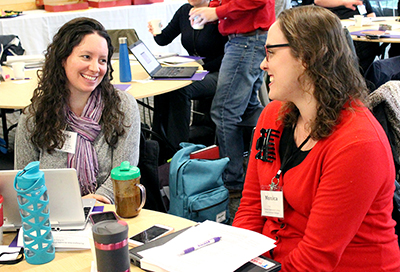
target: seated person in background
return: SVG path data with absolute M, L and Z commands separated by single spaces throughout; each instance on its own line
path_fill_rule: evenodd
M 393 57 L 398 56 L 400 55 L 400 44 L 398 43 L 391 43 L 388 52 L 389 58 Z M 399 16 L 400 14 L 400 0 L 399 0 L 397 4 L 397 16 Z
M 367 81 L 369 88 L 371 92 L 378 88 L 385 83 L 391 80 L 400 80 L 400 56 L 391 57 L 386 59 L 380 59 L 373 62 L 367 70 L 364 76 Z
M 191 99 L 210 98 L 214 96 L 217 84 L 219 70 L 224 52 L 224 47 L 228 37 L 223 37 L 218 30 L 218 24 L 206 24 L 203 29 L 197 30 L 192 28 L 189 18 L 189 11 L 194 7 L 207 7 L 209 4 L 209 0 L 188 0 L 189 3 L 184 5 L 179 8 L 165 29 L 163 29 L 161 34 L 154 35 L 151 25 L 149 24 L 149 32 L 152 33 L 157 44 L 162 46 L 170 43 L 180 34 L 183 47 L 186 49 L 189 55 L 203 57 L 202 62 L 203 69 L 209 72 L 202 81 L 193 81 L 193 83 L 181 89 L 154 97 L 154 118 L 153 131 L 161 134 L 161 127 L 165 128 L 165 133 L 167 138 L 177 151 L 180 143 L 189 141 L 189 131 L 191 108 Z M 167 150 L 165 155 L 167 159 L 172 157 L 173 151 Z
M 314 0 L 314 3 L 319 6 L 326 7 L 334 13 L 341 19 L 347 19 L 351 18 L 355 15 L 361 15 L 357 7 L 359 5 L 364 5 L 366 10 L 366 17 L 377 17 L 373 11 L 369 0 Z M 371 42 L 354 41 L 355 50 L 358 57 L 360 70 L 363 75 L 374 60 L 376 56 L 380 54 L 380 47 L 379 43 Z
M 111 57 L 113 52 L 111 41 L 105 29 L 98 21 L 88 18 L 76 18 L 62 26 L 47 49 L 43 69 L 38 72 L 39 79 L 38 86 L 35 90 L 30 104 L 24 111 L 20 118 L 15 141 L 15 169 L 22 169 L 31 161 L 40 161 L 40 168 L 76 168 L 80 184 L 82 196 L 93 198 L 104 203 L 113 203 L 114 199 L 112 183 L 109 172 L 123 161 L 128 161 L 133 165 L 137 165 L 139 153 L 140 118 L 137 104 L 133 96 L 115 89 L 111 83 L 112 75 Z
M 267 55 L 260 67 L 272 77 L 269 95 L 273 101 L 263 110 L 256 127 L 242 198 L 233 225 L 262 233 L 276 240 L 276 248 L 265 254 L 283 264 L 281 272 L 292 271 L 400 271 L 400 251 L 394 229 L 395 223 L 392 218 L 395 171 L 392 154 L 385 132 L 363 102 L 368 92 L 363 78 L 352 60 L 352 53 L 343 34 L 340 20 L 328 10 L 317 6 L 304 6 L 283 11 L 269 31 L 266 45 Z M 278 137 L 274 137 L 274 150 L 276 157 L 268 160 L 262 150 L 263 140 L 259 135 L 265 130 L 272 129 Z

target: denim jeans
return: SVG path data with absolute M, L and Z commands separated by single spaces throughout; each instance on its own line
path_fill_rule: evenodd
M 258 91 L 261 85 L 263 78 L 263 72 L 259 67 L 265 56 L 265 51 L 264 47 L 266 40 L 267 34 L 257 35 L 247 37 L 241 36 L 230 39 L 225 46 L 225 53 L 220 70 L 216 93 L 214 97 L 211 109 L 211 116 L 217 128 L 216 131 L 221 156 L 230 158 L 230 161 L 223 175 L 225 186 L 229 189 L 240 189 L 243 185 L 244 180 L 243 173 L 243 156 L 244 148 L 242 128 L 237 126 L 246 115 L 250 114 L 260 106 L 258 98 Z

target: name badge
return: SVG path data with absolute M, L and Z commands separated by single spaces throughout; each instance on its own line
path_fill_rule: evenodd
M 282 190 L 274 191 L 266 190 L 262 190 L 261 193 L 261 200 L 262 216 L 267 216 L 271 217 L 284 218 L 283 197 L 283 191 Z
M 68 131 L 64 131 L 65 138 L 65 142 L 62 148 L 60 149 L 55 149 L 58 151 L 65 152 L 73 154 L 75 154 L 77 138 L 77 134 L 76 132 Z

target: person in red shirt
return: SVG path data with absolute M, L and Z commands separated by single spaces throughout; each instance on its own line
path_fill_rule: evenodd
M 269 28 L 275 20 L 275 0 L 224 0 L 210 2 L 210 6 L 191 9 L 189 18 L 192 22 L 202 25 L 218 21 L 218 28 L 221 34 L 230 38 L 225 47 L 225 52 L 220 69 L 216 92 L 211 107 L 211 117 L 216 125 L 216 131 L 221 157 L 229 157 L 230 161 L 223 175 L 224 184 L 231 191 L 241 191 L 243 187 L 243 153 L 245 149 L 242 129 L 238 124 L 243 120 L 257 112 L 261 106 L 257 94 L 262 82 L 264 72 L 258 67 L 265 56 L 264 46 Z
M 232 225 L 261 233 L 276 240 L 276 247 L 265 255 L 274 259 L 282 264 L 282 271 L 341 271 L 345 272 L 400 271 L 400 251 L 394 229 L 395 223 L 392 218 L 395 172 L 393 159 L 387 136 L 364 102 L 368 92 L 365 82 L 354 62 L 351 51 L 345 38 L 339 18 L 327 9 L 315 6 L 305 6 L 283 11 L 270 29 L 266 44 L 266 57 L 260 66 L 271 78 L 269 97 L 273 100 L 262 112 L 255 130 L 242 198 Z

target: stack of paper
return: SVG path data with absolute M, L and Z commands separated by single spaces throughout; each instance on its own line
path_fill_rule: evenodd
M 44 55 L 18 55 L 14 56 L 7 56 L 7 60 L 4 64 L 9 66 L 12 65 L 13 62 L 24 62 L 25 64 L 25 68 L 29 69 L 30 68 L 38 68 L 42 66 L 43 66 L 45 58 Z
M 179 235 L 163 245 L 138 252 L 143 257 L 140 261 L 142 269 L 153 271 L 195 272 L 197 271 L 201 272 L 208 271 L 230 272 L 234 271 L 250 260 L 266 252 L 275 247 L 274 240 L 255 232 L 218 223 L 211 221 L 207 221 L 191 228 Z M 209 245 L 184 255 L 180 254 L 183 250 L 202 243 L 214 237 L 221 237 L 220 241 Z

